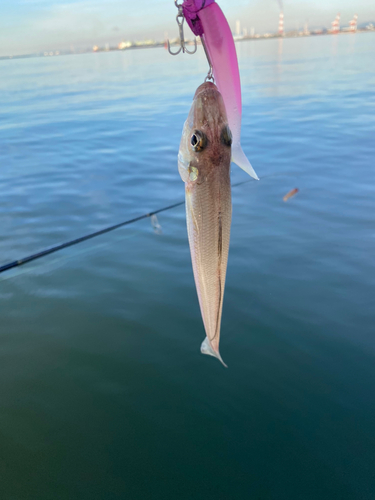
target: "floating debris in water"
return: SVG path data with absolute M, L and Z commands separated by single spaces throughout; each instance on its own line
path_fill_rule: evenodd
M 295 188 L 290 191 L 283 197 L 283 201 L 285 202 L 290 198 L 294 196 L 294 195 L 298 193 L 298 188 Z
M 161 225 L 160 225 L 158 220 L 156 214 L 153 214 L 151 217 L 151 223 L 155 233 L 158 234 L 162 234 L 162 229 Z

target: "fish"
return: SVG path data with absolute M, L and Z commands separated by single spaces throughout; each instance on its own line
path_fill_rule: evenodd
M 178 156 L 178 169 L 181 177 L 185 184 L 185 198 L 187 229 L 194 277 L 206 337 L 201 346 L 201 352 L 215 357 L 226 367 L 219 351 L 220 331 L 226 274 L 229 250 L 232 210 L 230 173 L 232 136 L 223 99 L 216 85 L 211 82 L 204 82 L 196 91 L 191 108 L 183 129 Z
M 208 53 L 213 70 L 213 74 L 217 87 L 223 98 L 225 104 L 229 126 L 233 135 L 232 154 L 232 161 L 255 179 L 260 180 L 250 162 L 243 151 L 241 144 L 242 100 L 241 91 L 241 84 L 236 50 L 233 37 L 228 23 L 223 13 L 218 4 L 215 2 L 197 11 L 197 15 L 202 27 L 202 33 L 201 37 Z

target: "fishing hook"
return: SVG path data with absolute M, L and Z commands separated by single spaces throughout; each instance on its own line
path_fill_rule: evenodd
M 176 19 L 179 29 L 180 47 L 177 52 L 172 52 L 171 49 L 169 39 L 167 41 L 168 46 L 168 50 L 171 55 L 177 55 L 182 51 L 183 53 L 194 54 L 197 50 L 197 43 L 195 38 L 194 40 L 194 44 L 195 46 L 193 51 L 189 51 L 186 47 L 186 43 L 184 38 L 183 25 L 185 19 L 184 16 L 183 11 L 183 7 L 182 9 L 183 3 L 179 4 L 177 0 L 175 0 L 175 4 L 178 9 L 178 13 L 176 17 Z

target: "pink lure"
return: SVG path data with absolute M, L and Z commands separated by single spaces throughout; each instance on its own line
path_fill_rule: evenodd
M 227 114 L 229 126 L 231 130 L 233 138 L 232 149 L 232 161 L 255 179 L 259 179 L 242 149 L 240 141 L 241 131 L 241 119 L 242 111 L 241 88 L 237 57 L 234 41 L 229 25 L 223 13 L 220 8 L 216 3 L 212 4 L 200 10 L 198 14 L 203 30 L 203 35 L 201 35 L 206 46 L 212 65 L 215 82 L 223 98 Z

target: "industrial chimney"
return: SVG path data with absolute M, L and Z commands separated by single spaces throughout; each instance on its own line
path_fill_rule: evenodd
M 355 14 L 353 19 L 351 20 L 349 24 L 350 26 L 350 31 L 352 32 L 356 32 L 357 28 L 357 22 L 358 16 L 359 15 Z
M 284 36 L 284 16 L 283 12 L 280 12 L 279 17 L 279 21 L 278 32 L 279 36 Z
M 337 14 L 337 15 L 334 21 L 331 23 L 332 27 L 331 31 L 333 34 L 337 34 L 339 32 L 340 28 L 339 21 L 340 23 L 340 14 Z

